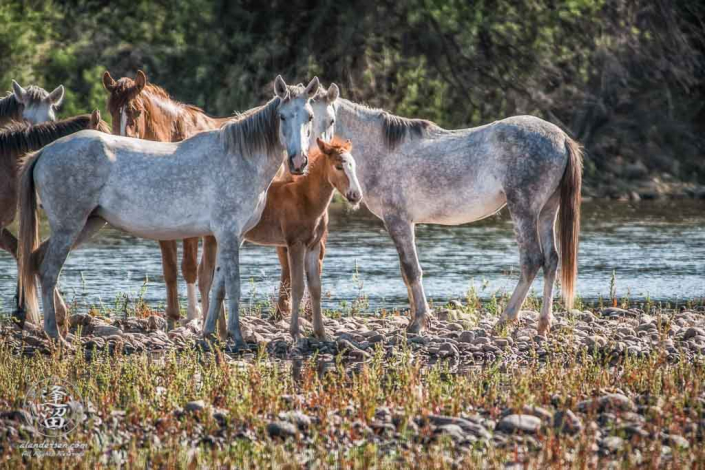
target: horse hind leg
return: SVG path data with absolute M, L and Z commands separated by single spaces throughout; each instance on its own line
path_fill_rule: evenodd
M 527 295 L 531 285 L 538 271 L 544 263 L 544 259 L 538 235 L 538 215 L 529 210 L 514 206 L 509 203 L 509 210 L 515 226 L 515 231 L 520 253 L 520 279 L 499 321 L 500 326 L 517 320 L 519 311 Z
M 59 333 L 54 302 L 55 298 L 55 290 L 59 275 L 69 253 L 74 244 L 79 237 L 85 224 L 81 224 L 81 227 L 71 228 L 66 228 L 53 231 L 52 236 L 49 242 L 43 259 L 39 268 L 39 276 L 41 284 L 42 300 L 44 311 L 44 329 L 48 336 L 53 339 L 65 345 L 65 342 Z
M 543 261 L 544 283 L 543 301 L 538 326 L 538 333 L 543 336 L 549 332 L 552 318 L 553 296 L 553 291 L 559 259 L 554 233 L 556 220 L 560 201 L 560 196 L 557 191 L 551 198 L 541 212 L 538 223 L 538 227 L 541 245 L 544 257 Z
M 187 284 L 187 295 L 188 299 L 187 316 L 187 320 L 189 321 L 202 317 L 198 303 L 196 281 L 197 281 L 198 263 L 198 238 L 189 238 L 183 240 L 183 252 L 181 268 L 183 276 Z
M 170 330 L 174 328 L 180 317 L 180 310 L 178 294 L 177 273 L 178 275 L 177 258 L 177 246 L 176 241 L 168 240 L 170 241 L 159 241 L 162 257 L 162 263 L 163 275 L 167 290 L 167 301 L 166 312 L 168 328 Z

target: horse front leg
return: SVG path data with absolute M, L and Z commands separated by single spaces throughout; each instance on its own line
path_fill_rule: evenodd
M 216 271 L 216 277 L 222 272 L 225 288 L 227 294 L 229 315 L 227 322 L 228 339 L 232 341 L 235 349 L 240 350 L 246 349 L 247 345 L 244 340 L 241 331 L 239 316 L 240 288 L 241 284 L 240 275 L 239 250 L 241 241 L 238 235 L 239 231 L 233 230 L 227 232 L 217 240 L 218 244 L 218 251 Z M 215 315 L 220 311 L 221 300 L 215 305 L 210 305 L 209 317 L 212 311 Z
M 323 248 L 323 243 L 321 242 L 312 249 L 307 251 L 305 261 L 305 266 L 308 289 L 311 298 L 313 326 L 315 335 L 320 339 L 325 339 L 325 328 L 323 322 L 321 308 L 321 298 L 322 288 L 321 284 L 322 262 L 322 256 L 321 252 Z
M 179 303 L 177 277 L 178 273 L 177 260 L 177 246 L 176 241 L 170 240 L 168 241 L 159 241 L 162 257 L 162 261 L 163 275 L 167 290 L 167 304 L 166 308 L 167 324 L 168 330 L 174 329 L 180 318 L 180 308 Z
M 187 284 L 187 295 L 188 299 L 187 316 L 187 321 L 191 321 L 201 317 L 201 312 L 198 304 L 196 283 L 198 268 L 198 238 L 189 238 L 183 240 L 183 247 L 182 262 L 181 266 L 182 274 Z
M 385 216 L 384 223 L 398 251 L 404 281 L 410 294 L 409 300 L 413 316 L 406 331 L 418 334 L 425 328 L 428 321 L 429 310 L 422 282 L 422 270 L 418 260 L 415 242 L 414 224 L 397 216 Z
M 299 313 L 304 291 L 304 261 L 306 250 L 305 246 L 301 243 L 297 243 L 292 245 L 288 246 L 288 258 L 290 270 L 291 282 L 291 293 L 292 311 L 290 327 L 290 333 L 294 342 L 297 343 L 301 338 L 299 320 Z
M 290 268 L 288 258 L 288 251 L 286 247 L 277 247 L 277 253 L 280 264 L 281 270 L 278 301 L 275 311 L 275 318 L 279 319 L 289 315 L 291 311 L 291 300 L 290 298 L 291 282 Z

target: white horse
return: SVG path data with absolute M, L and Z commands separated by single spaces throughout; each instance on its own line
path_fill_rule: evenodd
M 236 347 L 244 347 L 239 322 L 240 276 L 239 271 L 239 250 L 244 234 L 258 222 L 266 200 L 266 191 L 286 155 L 291 173 L 302 173 L 307 163 L 313 113 L 309 100 L 317 93 L 319 82 L 315 77 L 301 93 L 292 93 L 279 75 L 275 81 L 275 97 L 265 105 L 247 112 L 217 130 L 204 132 L 178 143 L 156 142 L 102 134 L 94 131 L 83 131 L 49 145 L 36 154 L 26 166 L 21 183 L 20 259 L 22 288 L 28 302 L 36 301 L 34 266 L 38 266 L 44 312 L 44 330 L 51 337 L 63 343 L 56 324 L 53 292 L 61 269 L 71 249 L 107 223 L 139 237 L 165 240 L 214 235 L 218 245 L 216 274 L 204 336 L 211 337 L 215 328 L 216 310 L 227 292 L 229 299 L 228 335 Z M 38 246 L 37 217 L 37 192 L 47 216 L 52 234 L 43 259 L 31 259 Z
M 417 333 L 424 328 L 429 310 L 422 282 L 422 273 L 415 246 L 415 225 L 421 223 L 456 225 L 479 220 L 495 213 L 507 205 L 514 224 L 520 251 L 521 277 L 501 318 L 502 323 L 516 321 L 520 308 L 539 269 L 544 269 L 544 295 L 538 330 L 541 335 L 549 332 L 552 312 L 553 288 L 559 260 L 554 233 L 555 222 L 558 214 L 561 257 L 561 288 L 566 307 L 572 306 L 576 281 L 582 170 L 582 153 L 578 144 L 555 125 L 531 116 L 515 116 L 480 127 L 447 131 L 428 121 L 403 118 L 378 109 L 373 109 L 339 98 L 339 88 L 333 83 L 327 92 L 321 90 L 314 103 L 314 137 L 336 135 L 354 142 L 358 177 L 364 191 L 366 206 L 383 221 L 399 252 L 402 276 L 407 286 L 413 320 L 407 330 Z

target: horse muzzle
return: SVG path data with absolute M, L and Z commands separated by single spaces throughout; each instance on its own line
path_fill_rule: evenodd
M 291 174 L 298 175 L 303 175 L 308 164 L 308 157 L 304 153 L 300 155 L 289 155 L 289 170 Z
M 345 196 L 348 201 L 353 204 L 358 204 L 362 199 L 362 195 L 359 191 L 353 190 L 349 190 Z

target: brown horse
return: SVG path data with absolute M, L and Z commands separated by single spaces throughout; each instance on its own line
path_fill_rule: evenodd
M 245 234 L 245 239 L 252 243 L 277 247 L 282 269 L 282 279 L 291 279 L 292 311 L 290 332 L 295 342 L 300 339 L 298 315 L 304 289 L 304 278 L 305 274 L 312 303 L 314 333 L 321 338 L 326 337 L 321 314 L 321 277 L 327 231 L 328 217 L 327 210 L 336 188 L 350 203 L 359 204 L 362 198 L 362 192 L 356 176 L 354 159 L 350 152 L 352 148 L 351 142 L 335 139 L 330 145 L 317 138 L 318 149 L 314 149 L 309 156 L 308 174 L 301 176 L 293 176 L 290 180 L 273 182 L 268 189 L 266 205 L 258 224 Z M 215 259 L 206 259 L 212 251 L 204 251 L 204 258 L 199 269 L 199 285 L 206 312 L 208 295 L 214 273 Z M 224 331 L 224 310 L 218 318 L 221 323 L 220 332 Z
M 13 80 L 12 83 L 13 91 L 6 96 L 0 99 L 0 127 L 3 127 L 10 123 L 15 122 L 28 121 L 32 124 L 39 124 L 44 122 L 56 120 L 55 113 L 56 108 L 61 104 L 64 96 L 64 87 L 61 85 L 50 93 L 38 86 L 30 86 L 25 89 Z
M 103 85 L 109 93 L 107 105 L 112 117 L 113 134 L 161 142 L 179 142 L 200 132 L 219 128 L 231 118 L 213 118 L 197 107 L 180 103 L 172 99 L 164 89 L 147 82 L 146 74 L 138 70 L 135 80 L 125 77 L 115 81 L 107 70 L 103 76 Z M 166 312 L 170 329 L 180 317 L 177 278 L 177 241 L 159 241 L 161 250 L 164 279 L 167 287 L 167 302 Z M 196 284 L 198 264 L 198 238 L 183 239 L 182 273 L 187 283 L 188 301 L 187 315 L 189 320 L 199 317 L 196 293 Z M 206 237 L 204 243 L 215 243 L 213 237 Z
M 18 255 L 18 242 L 14 235 L 5 228 L 15 219 L 18 199 L 18 171 L 24 156 L 29 153 L 36 151 L 58 139 L 82 130 L 91 129 L 111 133 L 107 123 L 101 120 L 99 111 L 95 110 L 92 114 L 81 115 L 56 122 L 48 122 L 32 126 L 28 123 L 13 123 L 0 131 L 0 248 L 9 252 L 16 260 Z M 38 311 L 30 311 L 30 321 L 39 324 Z M 56 304 L 61 305 L 60 309 L 65 313 L 65 306 L 61 300 Z M 24 310 L 22 306 L 18 305 L 17 315 L 21 314 Z

